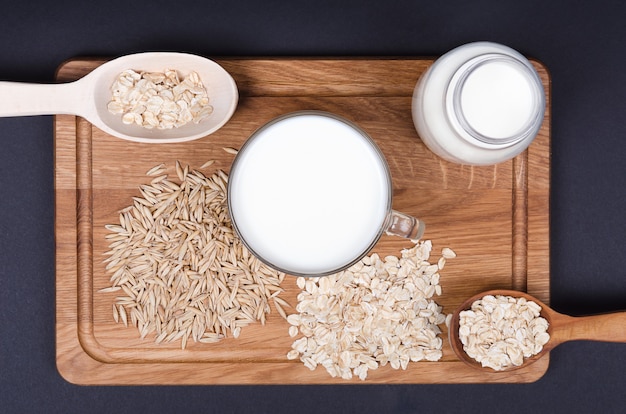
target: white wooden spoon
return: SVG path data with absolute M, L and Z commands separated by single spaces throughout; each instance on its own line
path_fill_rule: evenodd
M 39 84 L 16 82 L 0 82 L 0 117 L 63 114 L 69 114 L 81 116 L 106 133 L 121 138 L 133 141 L 151 143 L 165 143 L 189 141 L 203 137 L 216 131 L 228 121 L 236 109 L 238 98 L 237 86 L 230 74 L 214 61 L 192 54 L 165 52 L 148 52 L 123 56 L 105 63 L 77 81 L 59 84 Z M 141 71 L 163 72 L 168 69 L 177 70 L 183 78 L 191 71 L 197 72 L 207 91 L 213 110 L 212 114 L 197 124 L 190 122 L 180 127 L 165 130 L 159 129 L 149 129 L 136 125 L 123 124 L 121 115 L 109 113 L 107 106 L 112 97 L 111 87 L 118 75 L 126 69 Z

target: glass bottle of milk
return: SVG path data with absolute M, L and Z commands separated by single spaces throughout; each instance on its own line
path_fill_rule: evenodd
M 490 42 L 474 42 L 453 49 L 436 60 L 420 79 L 415 88 L 412 101 L 412 114 L 416 130 L 425 144 L 436 154 L 449 161 L 470 165 L 488 165 L 500 163 L 516 156 L 528 147 L 538 132 L 543 121 L 546 103 L 544 90 L 540 77 L 530 62 L 521 54 L 507 46 Z

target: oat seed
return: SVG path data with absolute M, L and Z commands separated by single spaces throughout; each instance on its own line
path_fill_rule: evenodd
M 205 169 L 214 164 L 215 160 L 210 160 L 208 161 L 201 166 L 200 169 Z
M 237 155 L 238 154 L 238 150 L 230 147 L 223 147 L 223 150 L 228 153 L 233 155 Z

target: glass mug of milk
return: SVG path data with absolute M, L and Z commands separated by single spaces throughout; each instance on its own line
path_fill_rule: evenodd
M 392 185 L 390 171 L 382 152 L 368 135 L 354 124 L 336 115 L 320 111 L 298 111 L 274 119 L 256 131 L 240 149 L 231 167 L 228 185 L 228 205 L 233 227 L 245 246 L 265 264 L 285 273 L 297 276 L 325 276 L 348 268 L 367 254 L 385 232 L 410 239 L 419 239 L 425 230 L 422 220 L 392 210 Z

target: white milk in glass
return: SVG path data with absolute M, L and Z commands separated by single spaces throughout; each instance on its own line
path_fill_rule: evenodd
M 305 275 L 325 274 L 346 266 L 366 253 L 379 238 L 391 205 L 391 184 L 389 172 L 383 156 L 373 142 L 354 127 L 332 116 L 314 112 L 306 112 L 284 117 L 260 129 L 241 149 L 233 165 L 229 179 L 229 207 L 234 226 L 252 252 L 267 263 L 287 273 Z

